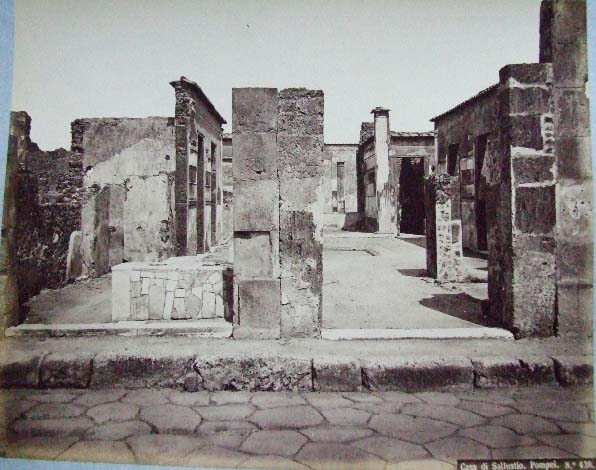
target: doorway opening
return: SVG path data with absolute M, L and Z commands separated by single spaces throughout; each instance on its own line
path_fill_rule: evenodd
M 401 169 L 399 179 L 399 189 L 400 225 L 400 233 L 423 235 L 425 231 L 424 187 L 424 158 L 401 158 Z

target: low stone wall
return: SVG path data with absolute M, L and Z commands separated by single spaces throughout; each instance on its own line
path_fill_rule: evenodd
M 204 265 L 195 257 L 177 257 L 161 263 L 138 262 L 121 264 L 112 268 L 112 317 L 113 321 L 136 320 L 178 320 L 224 318 L 226 310 L 231 308 L 225 301 L 230 297 L 227 293 L 227 287 L 229 283 L 225 265 Z

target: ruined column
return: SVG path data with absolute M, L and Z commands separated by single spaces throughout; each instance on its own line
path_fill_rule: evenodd
M 277 138 L 278 116 L 278 93 L 276 88 L 234 88 L 233 93 L 233 127 L 234 231 L 234 278 L 236 306 L 234 332 L 234 338 L 278 338 L 280 334 L 280 299 L 281 295 L 279 273 L 279 191 Z
M 540 43 L 540 62 L 552 62 L 553 74 L 554 126 L 557 181 L 556 187 L 557 203 L 556 277 L 557 299 L 557 334 L 588 335 L 592 334 L 593 312 L 593 197 L 592 166 L 588 93 L 587 88 L 588 74 L 586 19 L 586 2 L 581 0 L 546 0 L 541 6 Z
M 324 143 L 323 130 L 324 96 L 322 90 L 284 89 L 279 94 L 279 106 L 277 143 L 279 155 L 280 201 L 280 252 L 281 274 L 281 337 L 320 337 L 322 318 L 322 224 L 320 218 L 324 212 L 323 163 L 323 149 Z
M 377 212 L 378 229 L 378 233 L 397 234 L 397 193 L 390 177 L 389 152 L 390 133 L 389 120 L 389 109 L 378 107 L 370 111 L 374 116 L 376 171 L 376 187 L 378 214 Z
M 460 205 L 460 186 L 458 177 L 445 174 L 437 176 L 430 175 L 425 182 L 426 246 L 427 269 L 429 276 L 435 278 L 439 282 L 462 282 L 465 275 L 462 257 L 462 238 Z
M 552 70 L 549 64 L 506 65 L 500 72 L 497 143 L 488 150 L 486 162 L 489 194 L 487 201 L 487 216 L 489 260 L 489 299 L 491 315 L 517 337 L 554 335 L 555 321 L 555 226 L 556 221 L 555 196 L 555 166 L 551 88 L 552 84 Z

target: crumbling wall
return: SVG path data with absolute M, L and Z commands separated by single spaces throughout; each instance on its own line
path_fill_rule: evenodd
M 79 119 L 72 123 L 72 150 L 81 158 L 85 173 L 84 180 L 85 191 L 82 212 L 82 242 L 83 274 L 98 276 L 108 272 L 110 267 L 126 261 L 151 261 L 164 259 L 175 254 L 173 238 L 175 234 L 173 194 L 173 177 L 176 169 L 173 118 L 151 117 L 147 118 L 113 118 Z
M 588 70 L 586 20 L 586 2 L 581 0 L 544 0 L 541 6 L 540 39 L 540 62 L 552 63 L 553 73 L 553 88 L 556 171 L 557 175 L 556 196 L 557 240 L 556 244 L 557 330 L 557 334 L 591 335 L 593 327 L 593 206 L 592 155 L 590 135 L 589 102 L 587 86 L 588 82 Z
M 323 134 L 324 94 L 319 90 L 300 89 L 280 90 L 277 141 L 279 156 L 280 202 L 280 253 L 281 275 L 281 335 L 287 337 L 320 335 L 322 316 L 322 221 L 321 216 L 324 211 Z
M 465 276 L 462 257 L 462 252 L 460 198 L 460 184 L 458 176 L 442 175 L 431 175 L 426 179 L 424 193 L 426 217 L 426 258 L 428 275 L 440 282 L 462 282 Z
M 480 206 L 485 204 L 484 195 L 475 183 L 481 175 L 476 173 L 482 169 L 476 168 L 476 153 L 478 149 L 478 139 L 485 135 L 489 146 L 495 141 L 498 124 L 497 107 L 498 87 L 492 86 L 451 111 L 435 118 L 434 119 L 437 136 L 437 154 L 436 170 L 438 174 L 447 173 L 447 154 L 450 146 L 457 146 L 457 158 L 455 174 L 459 175 L 461 183 L 462 240 L 464 248 L 476 250 L 480 248 L 478 241 L 477 219 L 479 215 Z
M 497 146 L 492 148 L 487 160 L 489 269 L 489 303 L 491 316 L 514 333 L 516 337 L 537 336 L 549 336 L 555 333 L 555 244 L 556 211 L 555 192 L 556 174 L 553 126 L 552 71 L 550 64 L 523 64 L 505 66 L 500 72 L 498 117 L 499 121 Z
M 81 224 L 82 172 L 81 160 L 79 156 L 63 149 L 46 152 L 39 149 L 30 139 L 31 118 L 24 112 L 11 113 L 10 140 L 11 144 L 8 154 L 8 167 L 13 168 L 14 181 L 11 181 L 9 202 L 12 207 L 6 207 L 8 215 L 5 231 L 11 231 L 12 245 L 9 249 L 18 288 L 20 304 L 24 302 L 44 288 L 58 288 L 67 282 L 66 273 L 69 244 L 71 233 L 80 229 Z
M 325 216 L 324 225 L 331 225 L 340 228 L 350 229 L 357 221 L 357 182 L 356 155 L 359 144 L 324 144 L 324 173 L 323 204 Z

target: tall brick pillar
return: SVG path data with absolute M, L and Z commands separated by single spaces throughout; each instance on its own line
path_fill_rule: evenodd
M 280 195 L 279 191 L 277 135 L 278 119 L 278 93 L 276 88 L 234 88 L 233 93 L 233 126 L 234 232 L 234 259 L 235 315 L 234 338 L 278 338 L 280 334 L 280 317 L 281 295 L 279 268 L 279 211 Z
M 506 65 L 500 72 L 500 87 L 498 101 L 498 140 L 487 156 L 488 184 L 487 215 L 489 259 L 489 301 L 492 316 L 519 337 L 553 335 L 555 326 L 555 234 L 556 220 L 555 197 L 555 167 L 552 107 L 552 70 L 549 64 Z
M 593 193 L 589 109 L 589 101 L 587 91 L 588 72 L 586 18 L 586 2 L 581 0 L 548 0 L 541 4 L 540 41 L 540 62 L 552 62 L 553 74 L 554 122 L 557 177 L 557 241 L 556 245 L 557 315 L 558 334 L 591 335 L 593 319 Z
M 381 107 L 377 107 L 370 112 L 374 115 L 375 145 L 376 167 L 376 184 L 378 233 L 397 234 L 397 191 L 390 176 L 389 153 L 390 132 L 389 121 L 389 110 Z
M 279 158 L 280 196 L 280 253 L 281 275 L 281 337 L 316 337 L 320 335 L 322 319 L 322 225 L 317 217 L 324 212 L 322 187 L 324 166 L 323 151 L 324 142 L 323 131 L 324 97 L 322 90 L 284 89 L 279 94 L 278 134 L 277 139 Z

